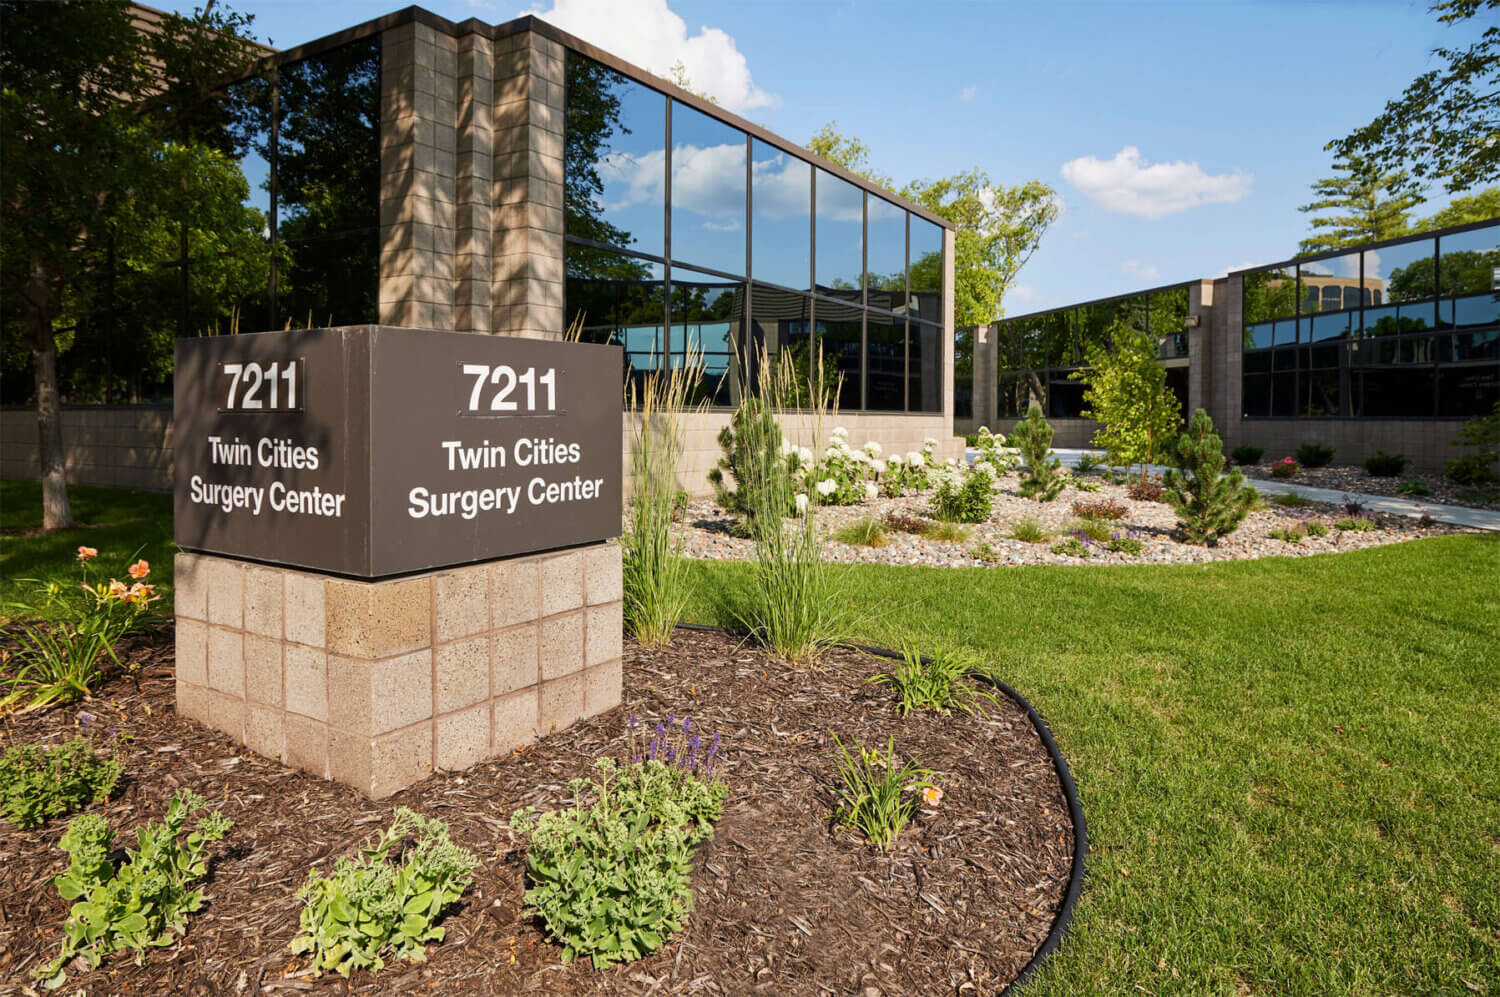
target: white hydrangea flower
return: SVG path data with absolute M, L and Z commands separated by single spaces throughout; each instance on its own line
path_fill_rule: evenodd
M 878 475 L 884 475 L 887 471 L 887 461 L 882 459 L 873 459 L 871 463 L 872 470 Z
M 835 445 L 831 445 L 825 449 L 824 455 L 826 459 L 834 459 L 840 456 L 840 449 Z
M 803 447 L 798 450 L 799 461 L 804 464 L 811 464 L 814 457 L 813 453 L 810 448 Z
M 925 454 L 919 451 L 912 451 L 907 454 L 907 462 L 916 467 L 922 467 L 926 462 Z
M 947 466 L 951 468 L 956 466 L 956 458 L 948 457 L 945 462 Z
M 866 454 L 871 458 L 875 458 L 880 456 L 882 452 L 882 446 L 877 442 L 872 440 L 866 443 L 863 449 Z
M 817 483 L 816 488 L 819 494 L 824 497 L 831 495 L 837 488 L 837 483 L 832 478 L 824 478 Z
M 982 425 L 978 430 L 978 435 L 982 436 L 986 436 L 990 434 L 990 432 L 987 427 Z
M 783 437 L 781 444 L 781 451 L 783 455 L 789 455 L 795 453 L 797 449 L 796 445 L 788 438 Z
M 866 482 L 864 487 L 866 499 L 873 500 L 878 497 L 879 491 L 877 485 L 873 482 Z
M 893 454 L 888 458 L 886 458 L 886 463 L 893 467 L 898 467 L 902 465 L 903 459 L 900 454 Z
M 798 493 L 795 497 L 795 504 L 796 512 L 800 515 L 806 514 L 808 507 L 809 499 L 807 494 L 803 493 Z
M 848 430 L 842 426 L 836 426 L 831 434 L 834 439 L 839 440 L 846 439 L 848 435 Z
M 938 441 L 934 438 L 929 437 L 924 440 L 924 447 L 934 448 L 938 445 Z

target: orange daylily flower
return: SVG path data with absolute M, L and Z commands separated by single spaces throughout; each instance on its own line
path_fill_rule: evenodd
M 149 564 L 146 560 L 141 559 L 129 566 L 127 570 L 131 578 L 139 580 L 147 576 L 151 570 Z
M 942 790 L 935 786 L 929 786 L 923 789 L 923 801 L 929 805 L 934 806 L 942 801 L 944 794 Z
M 111 579 L 107 595 L 111 598 L 123 599 L 129 590 L 127 586 L 122 582 L 116 579 Z
M 80 545 L 77 549 L 77 558 L 79 562 L 86 562 L 98 556 L 98 552 L 97 548 Z

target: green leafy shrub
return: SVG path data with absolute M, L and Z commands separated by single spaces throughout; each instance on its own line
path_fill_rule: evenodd
M 85 814 L 72 818 L 59 846 L 71 857 L 69 869 L 52 880 L 60 895 L 73 903 L 64 928 L 63 948 L 55 960 L 32 973 L 53 989 L 64 982 L 66 965 L 80 954 L 96 969 L 107 956 L 124 948 L 135 950 L 138 965 L 147 947 L 165 947 L 186 930 L 188 916 L 202 908 L 202 893 L 188 887 L 207 874 L 210 844 L 223 838 L 234 825 L 216 811 L 199 821 L 195 830 L 183 836 L 188 817 L 207 808 L 203 799 L 189 790 L 179 790 L 170 802 L 164 823 L 150 822 L 136 830 L 136 849 L 127 849 L 127 860 L 117 866 L 113 860 L 115 836 L 102 816 Z
M 1090 554 L 1089 546 L 1086 539 L 1073 535 L 1052 545 L 1050 549 L 1053 554 L 1081 558 L 1088 558 Z
M 1304 467 L 1313 468 L 1328 466 L 1332 461 L 1336 452 L 1334 448 L 1322 444 L 1309 442 L 1301 444 L 1297 447 L 1295 452 L 1297 461 Z
M 1009 535 L 1011 539 L 1029 543 L 1041 543 L 1050 538 L 1052 534 L 1036 518 L 1026 517 L 1014 524 Z
M 1305 529 L 1308 535 L 1315 537 L 1323 537 L 1329 534 L 1330 530 L 1329 525 L 1317 520 L 1310 520 L 1305 525 Z
M 997 476 L 1006 472 L 1013 468 L 1019 460 L 1019 455 L 1016 449 L 1008 445 L 1004 435 L 991 434 L 987 427 L 981 427 L 972 445 L 979 450 L 974 462 L 975 465 L 986 464 L 992 468 Z
M 1364 462 L 1364 468 L 1371 477 L 1395 477 L 1403 473 L 1411 460 L 1403 454 L 1387 454 L 1382 450 L 1378 450 L 1375 454 L 1367 458 Z
M 894 453 L 882 459 L 885 469 L 880 475 L 879 491 L 887 497 L 899 497 L 909 492 L 922 492 L 931 486 L 931 476 L 937 465 L 935 454 L 937 443 L 936 439 L 928 438 L 921 449 L 910 451 L 904 455 Z
M 1335 520 L 1333 525 L 1337 530 L 1349 532 L 1368 532 L 1376 529 L 1376 522 L 1370 514 L 1362 512 L 1358 512 Z
M 382 953 L 389 950 L 395 958 L 413 962 L 425 962 L 427 944 L 441 942 L 446 930 L 436 924 L 446 908 L 457 902 L 470 884 L 479 860 L 470 852 L 450 842 L 447 824 L 398 807 L 392 825 L 354 860 L 340 856 L 331 875 L 324 876 L 312 869 L 296 896 L 304 901 L 299 934 L 289 946 L 293 954 L 312 953 L 312 967 L 319 972 L 332 970 L 347 978 L 355 968 L 377 972 L 386 966 Z
M 919 793 L 925 796 L 937 789 L 929 779 L 934 773 L 909 761 L 899 763 L 894 751 L 894 737 L 890 739 L 885 753 L 856 744 L 857 753 L 851 753 L 835 735 L 833 739 L 838 753 L 839 782 L 833 787 L 839 803 L 837 817 L 843 826 L 860 830 L 878 848 L 886 851 L 917 812 Z
M 1191 543 L 1209 545 L 1234 532 L 1257 501 L 1256 489 L 1246 484 L 1238 468 L 1224 473 L 1226 463 L 1221 439 L 1206 411 L 1199 409 L 1194 412 L 1187 432 L 1182 435 L 1173 451 L 1174 469 L 1167 473 L 1165 499 L 1177 513 L 1179 526 Z
M 1271 497 L 1270 501 L 1277 506 L 1286 507 L 1305 507 L 1313 505 L 1312 500 L 1296 491 L 1291 491 L 1283 493 L 1279 493 Z
M 1244 466 L 1252 466 L 1258 464 L 1264 453 L 1264 448 L 1246 445 L 1237 447 L 1233 450 L 1231 456 L 1235 463 Z
M 1088 493 L 1097 493 L 1100 488 L 1100 483 L 1075 477 L 1070 477 L 1068 481 L 1069 486 L 1076 490 Z
M 876 518 L 865 518 L 843 527 L 834 534 L 834 539 L 845 544 L 875 547 L 882 547 L 889 544 L 888 530 L 883 520 Z
M 1306 534 L 1300 524 L 1292 527 L 1279 527 L 1271 529 L 1268 533 L 1268 538 L 1275 539 L 1294 544 L 1299 544 Z
M 1491 469 L 1492 460 L 1482 455 L 1470 454 L 1455 458 L 1451 458 L 1445 462 L 1444 475 L 1457 484 L 1475 487 L 1483 486 L 1497 480 L 1495 473 Z
M 1074 515 L 1084 519 L 1109 520 L 1118 520 L 1124 518 L 1128 512 L 1125 506 L 1112 500 L 1106 499 L 1098 501 L 1082 502 L 1073 502 L 1072 509 Z
M 1145 545 L 1141 539 L 1125 534 L 1115 534 L 1105 543 L 1105 547 L 1110 551 L 1130 556 L 1140 556 L 1144 551 Z
M 931 520 L 897 513 L 890 513 L 884 518 L 885 525 L 892 530 L 922 537 L 933 540 L 950 542 L 967 540 L 969 531 L 957 523 Z
M 963 656 L 950 650 L 938 649 L 925 659 L 915 647 L 904 643 L 901 649 L 902 663 L 892 672 L 879 674 L 869 679 L 870 683 L 888 686 L 896 690 L 899 697 L 899 709 L 903 717 L 921 708 L 945 714 L 954 709 L 970 715 L 987 715 L 983 704 L 997 702 L 993 695 L 978 688 L 967 677 L 971 666 Z
M 969 468 L 946 468 L 938 473 L 936 487 L 931 498 L 933 512 L 937 519 L 948 522 L 978 523 L 987 520 L 992 513 L 995 476 L 996 472 L 991 464 L 977 462 Z
M 91 740 L 77 736 L 63 745 L 47 748 L 34 745 L 17 746 L 8 750 L 0 761 L 0 814 L 17 827 L 26 830 L 39 826 L 50 818 L 73 813 L 89 805 L 105 802 L 114 791 L 122 770 L 118 760 L 98 758 Z
M 1500 475 L 1495 472 L 1500 462 L 1500 401 L 1497 401 L 1491 414 L 1466 421 L 1450 445 L 1473 447 L 1475 452 L 1446 462 L 1445 473 L 1451 480 L 1463 485 L 1478 487 L 1500 480 Z
M 1033 498 L 1039 502 L 1048 502 L 1056 498 L 1067 482 L 1061 474 L 1061 462 L 1053 457 L 1051 447 L 1054 431 L 1043 415 L 1040 405 L 1032 402 L 1024 419 L 1019 422 L 1008 440 L 1018 448 L 1025 464 L 1019 491 L 1022 496 Z
M 1430 488 L 1419 480 L 1413 479 L 1401 482 L 1397 489 L 1399 494 L 1407 496 L 1427 496 L 1432 493 Z
M 528 909 L 540 917 L 550 935 L 563 945 L 562 962 L 587 956 L 596 968 L 639 959 L 660 947 L 672 933 L 682 929 L 694 903 L 690 880 L 693 847 L 712 836 L 727 791 L 722 781 L 707 781 L 682 766 L 651 758 L 620 767 L 611 758 L 597 759 L 598 779 L 573 779 L 569 784 L 575 805 L 563 811 L 538 816 L 528 809 L 513 814 L 511 826 L 517 833 L 530 836 L 527 861 L 530 884 L 525 896 Z

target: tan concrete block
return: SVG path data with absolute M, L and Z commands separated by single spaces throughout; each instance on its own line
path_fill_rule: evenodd
M 451 771 L 464 770 L 488 757 L 491 728 L 490 708 L 487 703 L 464 711 L 440 718 L 435 721 L 436 753 L 436 768 Z
M 238 743 L 243 743 L 246 704 L 243 700 L 211 691 L 208 692 L 209 726 L 225 734 Z
M 282 704 L 283 676 L 283 666 L 282 662 L 283 644 L 279 641 L 247 634 L 244 645 L 246 698 L 251 702 L 273 706 L 280 708 Z
M 285 719 L 282 710 L 253 705 L 248 706 L 245 725 L 245 745 L 251 750 L 265 757 L 281 761 L 285 755 Z
M 584 675 L 584 703 L 585 715 L 594 716 L 619 706 L 622 701 L 623 691 L 622 662 L 618 659 L 589 669 Z
M 376 662 L 332 656 L 328 658 L 330 699 L 334 708 L 330 715 L 330 724 L 341 729 L 371 736 L 395 730 L 432 716 L 432 651 L 422 651 Z
M 538 709 L 538 727 L 542 735 L 566 728 L 585 716 L 584 705 L 584 675 L 581 671 L 544 683 L 540 686 Z
M 244 628 L 249 632 L 278 639 L 282 638 L 283 602 L 283 579 L 285 572 L 276 568 L 247 566 L 244 573 Z
M 217 691 L 240 698 L 244 698 L 244 654 L 243 639 L 241 633 L 211 626 L 208 633 L 207 675 L 209 687 Z
M 210 724 L 209 690 L 205 687 L 183 681 L 179 678 L 176 682 L 176 711 L 179 716 L 204 724 Z
M 379 658 L 429 647 L 431 643 L 431 610 L 432 582 L 430 576 L 395 582 L 371 583 L 329 579 L 325 584 L 326 624 L 327 647 L 329 652 L 364 658 Z
M 325 725 L 312 719 L 294 714 L 286 714 L 284 722 L 285 730 L 285 764 L 323 778 L 328 777 L 329 763 L 329 730 Z
M 178 679 L 200 685 L 208 685 L 207 657 L 208 628 L 204 623 L 179 617 L 175 625 L 175 674 Z
M 325 722 L 329 721 L 328 708 L 328 670 L 326 653 L 316 649 L 291 645 L 285 649 L 285 682 L 287 711 Z
M 544 682 L 582 670 L 585 666 L 584 629 L 584 612 L 576 612 L 544 620 L 541 625 L 540 676 Z
M 584 660 L 585 666 L 592 667 L 621 656 L 623 636 L 623 603 L 617 602 L 587 609 L 586 640 Z
M 435 609 L 436 641 L 443 642 L 482 633 L 489 629 L 488 586 L 488 570 L 484 565 L 457 570 L 437 576 L 435 580 L 436 588 Z
M 540 613 L 541 569 L 535 557 L 495 562 L 490 567 L 490 593 L 491 629 L 498 629 L 537 619 Z
M 174 597 L 174 612 L 177 617 L 203 621 L 207 620 L 207 582 L 206 559 L 198 555 L 186 553 L 179 553 L 174 556 L 173 573 Z
M 573 610 L 584 605 L 584 558 L 578 551 L 548 557 L 541 561 L 542 586 L 541 612 L 544 617 Z
M 622 579 L 622 552 L 618 544 L 606 543 L 586 548 L 580 552 L 584 565 L 586 600 L 588 606 L 618 601 L 623 598 Z
M 371 775 L 373 740 L 367 736 L 333 728 L 328 730 L 328 777 L 368 795 Z
M 491 750 L 495 757 L 503 756 L 516 748 L 534 741 L 537 735 L 539 694 L 537 689 L 532 687 L 498 698 L 492 703 L 492 735 Z
M 490 693 L 490 639 L 485 635 L 438 646 L 434 651 L 434 661 L 436 685 L 434 692 L 434 709 L 437 714 L 444 714 L 487 700 Z
M 539 681 L 540 626 L 533 624 L 516 627 L 493 634 L 491 648 L 492 694 L 498 697 L 522 688 L 533 686 Z
M 371 747 L 371 776 L 368 793 L 373 798 L 382 798 L 407 787 L 427 777 L 432 772 L 433 732 L 431 723 L 376 739 Z
M 207 619 L 210 623 L 241 629 L 243 622 L 243 564 L 223 558 L 207 558 L 205 566 L 207 601 Z
M 324 647 L 326 638 L 325 616 L 325 579 L 320 576 L 298 573 L 286 573 L 284 580 L 285 603 L 284 610 L 285 639 L 316 647 Z

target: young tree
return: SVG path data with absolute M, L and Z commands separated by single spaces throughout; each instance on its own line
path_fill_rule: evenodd
M 1442 64 L 1418 77 L 1370 123 L 1325 146 L 1340 158 L 1364 157 L 1374 171 L 1387 175 L 1409 170 L 1412 188 L 1440 179 L 1450 194 L 1500 180 L 1500 65 L 1500 30 L 1493 12 L 1500 9 L 1500 0 L 1445 0 L 1430 7 L 1441 23 L 1455 27 L 1484 12 L 1488 21 L 1478 40 L 1466 47 L 1438 47 L 1432 53 Z
M 830 121 L 811 137 L 807 145 L 808 150 L 816 155 L 842 166 L 854 173 L 882 187 L 894 190 L 894 184 L 891 178 L 875 171 L 869 161 L 869 148 L 856 137 L 842 135 L 837 129 L 837 121 Z
M 191 18 L 165 14 L 154 32 L 137 31 L 126 0 L 43 4 L 8 2 L 3 5 L 4 32 L 0 34 L 0 163 L 0 275 L 8 300 L 19 302 L 29 326 L 39 428 L 44 530 L 57 530 L 73 525 L 66 487 L 54 324 L 75 284 L 98 255 L 99 244 L 120 231 L 125 213 L 171 215 L 187 194 L 181 184 L 166 182 L 155 170 L 164 161 L 180 162 L 172 143 L 198 143 L 209 126 L 200 116 L 218 97 L 217 87 L 254 54 L 243 34 L 250 18 L 214 10 L 211 2 Z M 179 178 L 191 185 L 200 175 L 192 171 Z
M 1245 484 L 1238 467 L 1223 475 L 1226 459 L 1223 453 L 1223 443 L 1206 411 L 1200 408 L 1194 412 L 1187 432 L 1181 435 L 1174 449 L 1173 458 L 1176 468 L 1167 472 L 1163 500 L 1172 505 L 1178 516 L 1178 524 L 1192 544 L 1209 545 L 1234 532 L 1257 501 L 1257 491 Z
M 1019 450 L 1025 464 L 1018 493 L 1025 497 L 1030 497 L 1039 502 L 1049 502 L 1056 498 L 1066 483 L 1060 473 L 1061 463 L 1052 455 L 1051 444 L 1055 432 L 1046 420 L 1038 403 L 1032 401 L 1024 419 L 1019 421 L 1007 441 Z
M 1140 464 L 1140 477 L 1145 478 L 1150 463 L 1159 462 L 1167 455 L 1182 423 L 1179 400 L 1167 385 L 1165 368 L 1158 362 L 1158 338 L 1119 319 L 1110 328 L 1110 348 L 1092 343 L 1085 348 L 1087 367 L 1069 376 L 1085 384 L 1083 415 L 1102 424 L 1092 440 L 1094 445 L 1106 450 L 1111 464 Z
M 1487 188 L 1477 193 L 1453 198 L 1449 205 L 1430 216 L 1420 220 L 1414 226 L 1414 231 L 1422 232 L 1500 218 L 1500 186 Z
M 1409 231 L 1409 211 L 1422 199 L 1408 190 L 1409 178 L 1404 171 L 1380 171 L 1373 162 L 1355 154 L 1333 164 L 1339 175 L 1314 182 L 1312 186 L 1316 198 L 1298 209 L 1305 213 L 1319 212 L 1310 221 L 1314 234 L 1299 243 L 1299 253 L 1308 254 L 1400 236 Z

